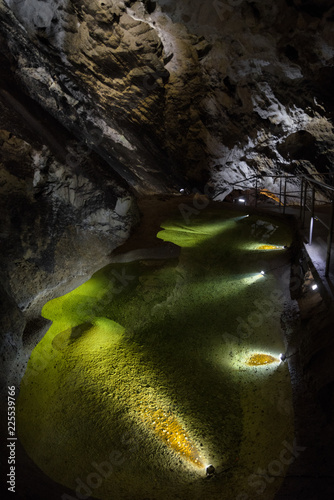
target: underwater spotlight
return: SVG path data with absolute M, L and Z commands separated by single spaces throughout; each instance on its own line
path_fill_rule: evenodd
M 208 478 L 213 477 L 213 476 L 215 473 L 215 467 L 211 464 L 206 467 L 206 475 Z
M 311 290 L 315 290 L 319 287 L 318 286 L 317 284 L 313 284 L 311 288 L 313 289 Z
M 282 353 L 279 355 L 279 358 L 281 362 L 285 362 L 286 360 L 286 354 Z
M 260 274 L 263 276 L 265 275 L 265 271 L 261 270 Z
M 185 191 L 184 187 L 183 189 L 182 187 L 179 191 L 180 193 L 184 193 Z
M 238 200 L 240 203 L 244 203 L 247 201 L 243 198 L 239 198 Z

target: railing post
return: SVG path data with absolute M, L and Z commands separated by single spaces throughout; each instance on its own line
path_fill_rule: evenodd
M 311 216 L 310 221 L 309 235 L 309 239 L 308 244 L 310 245 L 312 244 L 313 228 L 314 222 L 314 218 L 315 217 Z
M 257 207 L 258 190 L 258 176 L 256 172 L 255 183 L 255 207 Z
M 285 214 L 286 204 L 286 183 L 287 185 L 286 175 L 284 178 L 284 201 L 283 210 L 283 214 Z
M 307 190 L 308 184 L 307 186 L 307 181 L 305 181 L 304 190 L 304 196 L 303 209 L 302 224 L 302 228 L 304 228 L 305 222 L 305 211 L 307 199 Z
M 279 208 L 281 211 L 282 200 L 281 202 L 282 198 L 282 178 L 280 175 L 280 186 L 279 201 Z
M 329 274 L 329 271 L 331 255 L 331 250 L 333 234 L 334 218 L 334 197 L 332 201 L 332 206 L 330 222 L 328 237 L 327 244 L 327 252 L 326 263 L 325 274 L 326 278 Z

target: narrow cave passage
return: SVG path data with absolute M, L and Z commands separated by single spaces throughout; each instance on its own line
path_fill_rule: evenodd
M 288 447 L 293 443 L 293 416 L 288 365 L 280 362 L 280 354 L 285 351 L 280 319 L 289 300 L 289 247 L 292 241 L 292 230 L 279 220 L 209 207 L 190 221 L 171 215 L 163 224 L 157 237 L 180 248 L 179 256 L 110 264 L 77 289 L 46 304 L 41 314 L 54 323 L 32 353 L 21 387 L 18 403 L 18 434 L 28 454 L 45 474 L 75 492 L 75 499 L 85 494 L 99 499 L 153 498 L 159 499 L 188 498 L 231 499 L 265 489 L 267 499 L 273 498 L 279 487 L 291 457 Z M 267 481 L 259 476 L 258 468 L 272 467 Z M 215 467 L 215 475 L 206 478 L 206 468 L 210 463 Z M 280 460 L 282 453 L 289 454 L 288 460 Z

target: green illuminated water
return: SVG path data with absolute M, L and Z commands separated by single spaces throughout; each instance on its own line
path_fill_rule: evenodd
M 280 452 L 281 440 L 291 438 L 292 415 L 277 404 L 283 393 L 284 402 L 291 399 L 288 374 L 286 365 L 262 369 L 245 368 L 243 357 L 254 351 L 277 355 L 284 350 L 280 329 L 280 315 L 283 309 L 282 293 L 286 292 L 280 279 L 285 269 L 284 251 L 261 251 L 256 248 L 264 243 L 280 246 L 291 244 L 291 233 L 287 226 L 253 216 L 246 218 L 237 213 L 206 209 L 187 224 L 181 218 L 165 222 L 157 237 L 182 247 L 179 259 L 142 261 L 110 265 L 102 269 L 78 289 L 45 304 L 42 314 L 54 323 L 32 353 L 21 387 L 18 403 L 18 430 L 20 438 L 29 455 L 46 474 L 66 486 L 102 499 L 234 498 L 247 487 L 247 477 L 254 466 L 263 466 Z M 180 446 L 188 440 L 201 458 L 202 468 L 197 467 L 162 438 L 172 421 L 184 431 Z M 206 480 L 204 466 L 213 463 L 219 473 L 213 480 Z M 264 300 L 272 307 L 272 314 L 259 304 Z M 268 496 L 274 487 L 271 483 L 266 489 Z M 264 278 L 259 273 L 263 267 L 267 272 Z M 277 421 L 274 434 L 272 430 L 273 420 Z M 251 317 L 255 309 L 257 322 Z

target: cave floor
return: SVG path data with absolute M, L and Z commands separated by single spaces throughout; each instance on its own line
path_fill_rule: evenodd
M 151 198 L 141 201 L 142 222 L 128 242 L 111 255 L 111 264 L 94 274 L 91 279 L 75 290 L 46 304 L 41 314 L 54 322 L 32 354 L 21 387 L 17 408 L 18 436 L 29 456 L 47 476 L 64 486 L 64 498 L 135 499 L 246 499 L 261 494 L 267 499 L 274 498 L 288 467 L 295 459 L 291 384 L 287 363 L 280 363 L 279 356 L 285 349 L 280 318 L 289 306 L 290 254 L 283 246 L 292 244 L 292 231 L 283 219 L 228 210 L 221 203 L 188 212 L 194 200 Z M 271 364 L 249 366 L 246 361 L 255 353 L 263 353 L 274 358 Z M 217 473 L 211 478 L 205 478 L 205 467 L 212 463 Z M 40 498 L 35 484 L 34 498 Z

